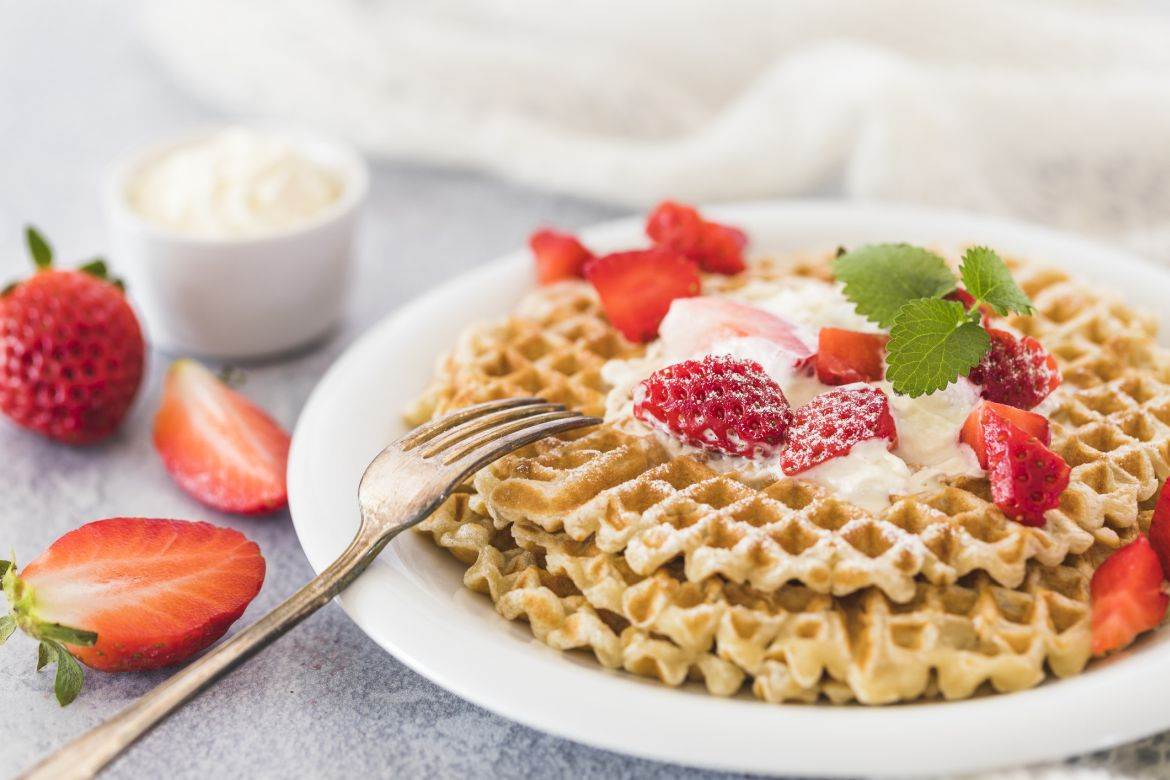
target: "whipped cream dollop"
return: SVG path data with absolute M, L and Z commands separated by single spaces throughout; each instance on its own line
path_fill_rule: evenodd
M 313 221 L 340 199 L 345 185 L 339 173 L 309 157 L 284 139 L 244 128 L 231 128 L 174 147 L 148 160 L 131 176 L 126 189 L 127 202 L 135 212 L 156 224 L 182 234 L 211 238 L 237 238 L 258 236 L 295 228 Z
M 819 483 L 842 499 L 873 512 L 889 506 L 891 496 L 908 495 L 935 487 L 945 478 L 983 473 L 971 448 L 958 440 L 961 428 L 980 398 L 979 389 L 963 377 L 937 393 L 914 398 L 894 393 L 888 382 L 875 383 L 887 396 L 898 433 L 898 444 L 892 451 L 886 439 L 875 439 L 855 444 L 847 455 L 831 459 L 800 474 L 797 478 Z M 657 370 L 683 360 L 700 359 L 706 355 L 724 355 L 756 361 L 781 388 L 794 409 L 819 394 L 834 389 L 793 366 L 792 353 L 757 335 L 724 335 L 691 354 L 681 354 L 664 328 L 664 337 L 650 344 L 644 356 L 633 360 L 609 360 L 602 368 L 602 378 L 613 387 L 607 397 L 606 417 L 656 437 L 673 455 L 695 454 L 717 471 L 733 473 L 751 483 L 764 483 L 785 477 L 777 456 L 750 459 L 713 453 L 680 442 L 667 431 L 645 425 L 633 416 L 633 395 L 639 384 Z M 810 279 L 795 278 L 776 282 L 754 282 L 735 292 L 733 297 L 794 324 L 801 339 L 815 351 L 820 328 L 832 327 L 865 332 L 882 332 L 857 312 L 838 285 Z

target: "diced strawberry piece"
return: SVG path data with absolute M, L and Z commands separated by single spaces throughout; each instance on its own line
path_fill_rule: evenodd
M 1026 336 L 1019 339 L 1009 332 L 998 329 L 988 329 L 991 341 L 989 350 L 980 363 L 969 374 L 969 380 L 982 386 L 982 396 L 986 399 L 1023 409 L 1032 409 L 1061 384 L 1061 376 L 1055 360 L 1036 339 Z
M 167 470 L 181 487 L 198 500 L 221 511 L 244 514 L 270 513 L 287 504 L 286 471 L 290 437 L 272 418 L 242 395 L 230 388 L 204 367 L 192 360 L 179 360 L 172 365 L 165 380 L 162 403 L 154 421 L 154 443 Z
M 1049 449 L 1041 440 L 993 412 L 983 416 L 984 446 L 992 497 L 996 505 L 1008 516 L 1025 525 L 1041 527 L 1045 524 L 1045 512 L 1058 506 L 1060 496 L 1069 484 L 1070 468 L 1060 456 Z
M 779 385 L 767 375 L 757 362 L 725 356 L 706 356 L 702 361 L 688 360 L 657 371 L 639 385 L 634 394 L 634 413 L 637 418 L 655 427 L 664 429 L 685 443 L 711 451 L 752 458 L 771 454 L 785 439 L 791 420 L 791 409 Z
M 702 353 L 718 342 L 741 337 L 759 337 L 774 343 L 792 355 L 794 365 L 810 357 L 812 350 L 801 338 L 794 324 L 765 310 L 729 299 L 703 296 L 688 298 L 679 298 L 671 303 L 670 308 L 659 329 L 663 345 L 670 355 L 688 356 Z
M 897 431 L 886 394 L 874 386 L 839 387 L 817 396 L 795 411 L 789 435 L 790 444 L 783 452 L 780 460 L 783 471 L 790 476 L 798 474 L 834 458 L 848 455 L 854 445 L 872 439 L 888 439 L 890 450 L 897 444 Z
M 678 252 L 697 264 L 702 270 L 710 273 L 735 274 L 746 269 L 742 251 L 746 245 L 746 235 L 739 229 L 704 220 L 695 208 L 669 201 L 665 201 L 657 206 L 649 215 L 646 225 L 646 233 L 656 244 Z
M 538 282 L 543 285 L 574 278 L 583 278 L 585 265 L 595 257 L 575 236 L 548 229 L 544 229 L 533 233 L 529 240 L 529 244 L 535 258 Z
M 985 447 L 985 434 L 984 429 L 985 421 L 989 415 L 997 415 L 1037 439 L 1046 446 L 1050 444 L 1050 433 L 1048 420 L 1041 415 L 984 399 L 971 411 L 960 432 L 960 441 L 972 447 L 982 468 L 987 469 L 988 465 Z
M 821 328 L 819 335 L 819 342 L 815 365 L 817 378 L 824 384 L 841 385 L 859 382 L 880 381 L 884 375 L 884 352 L 888 336 L 883 334 L 866 333 L 835 328 Z
M 1170 492 L 1164 483 L 1159 494 L 1148 533 L 1149 541 L 1157 554 L 1165 573 L 1170 577 Z
M 1145 536 L 1140 535 L 1137 539 L 1112 553 L 1095 571 L 1090 582 L 1092 651 L 1097 656 L 1128 646 L 1139 634 L 1157 627 L 1165 615 L 1170 598 L 1161 590 L 1164 573 L 1155 550 Z
M 90 523 L 61 537 L 19 573 L 20 587 L 33 590 L 26 613 L 35 636 L 40 624 L 60 624 L 77 631 L 97 632 L 96 642 L 87 647 L 65 642 L 69 652 L 91 667 L 109 672 L 151 669 L 179 663 L 221 637 L 257 594 L 265 577 L 265 563 L 258 547 L 237 531 L 201 522 L 137 518 L 114 518 Z
M 659 326 L 674 300 L 699 295 L 700 279 L 695 265 L 678 254 L 661 248 L 606 254 L 590 263 L 586 269 L 586 277 L 596 288 L 609 321 L 631 341 L 648 342 L 657 336 Z

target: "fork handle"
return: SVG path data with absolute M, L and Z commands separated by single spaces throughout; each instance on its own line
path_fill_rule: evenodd
M 364 524 L 345 552 L 319 575 L 258 621 L 178 672 L 107 721 L 75 739 L 19 776 L 25 780 L 72 779 L 91 778 L 124 750 L 173 712 L 212 683 L 259 652 L 327 603 L 361 574 L 401 528 L 378 535 Z

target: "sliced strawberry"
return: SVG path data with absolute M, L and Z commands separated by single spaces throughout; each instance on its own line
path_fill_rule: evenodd
M 685 443 L 708 450 L 751 458 L 770 455 L 785 439 L 792 416 L 789 405 L 780 387 L 757 362 L 720 355 L 699 360 L 688 360 L 656 371 L 634 391 L 634 415 L 652 426 L 664 429 Z
M 848 455 L 854 445 L 872 439 L 888 439 L 890 450 L 897 444 L 897 432 L 886 394 L 874 386 L 840 387 L 817 396 L 795 411 L 792 425 L 789 431 L 789 444 L 782 454 L 780 461 L 783 471 L 790 476 L 803 472 L 831 459 Z
M 674 300 L 658 331 L 668 355 L 689 356 L 701 354 L 718 342 L 741 337 L 758 337 L 774 343 L 792 356 L 793 364 L 801 363 L 813 353 L 801 338 L 794 324 L 765 310 L 729 299 L 701 296 Z
M 16 625 L 41 642 L 42 663 L 55 661 L 58 667 L 57 694 L 62 703 L 70 702 L 81 685 L 81 671 L 72 656 L 98 670 L 117 672 L 158 668 L 179 663 L 216 641 L 238 619 L 259 591 L 265 577 L 265 563 L 258 547 L 236 531 L 200 522 L 137 518 L 115 518 L 93 522 L 62 536 L 17 575 L 13 566 L 4 578 L 4 589 L 12 604 Z M 72 666 L 75 675 L 63 674 Z
M 1166 483 L 1163 483 L 1154 511 L 1148 534 L 1149 540 L 1161 563 L 1164 571 L 1170 576 L 1170 490 L 1167 490 Z
M 1098 656 L 1128 646 L 1139 634 L 1157 627 L 1165 615 L 1170 598 L 1162 590 L 1164 574 L 1155 550 L 1145 536 L 1140 535 L 1137 539 L 1112 553 L 1095 571 L 1090 582 L 1092 650 Z
M 825 385 L 842 385 L 858 382 L 879 381 L 884 377 L 884 353 L 888 335 L 867 333 L 834 328 L 821 328 L 819 335 L 819 342 L 815 365 L 817 378 Z
M 287 504 L 286 469 L 290 438 L 280 425 L 241 394 L 230 388 L 204 367 L 192 360 L 179 360 L 172 365 L 166 377 L 162 402 L 154 422 L 154 442 L 167 470 L 180 486 L 197 499 L 221 511 L 244 514 L 271 513 Z
M 543 285 L 574 278 L 584 278 L 584 266 L 595 257 L 575 236 L 544 228 L 532 234 L 529 240 L 529 244 L 535 258 L 538 282 Z
M 1045 524 L 1045 512 L 1058 506 L 1060 496 L 1069 484 L 1070 468 L 1060 456 L 1049 449 L 1041 440 L 993 412 L 983 416 L 984 446 L 992 497 L 996 505 L 1008 516 L 1025 525 L 1039 527 Z
M 1050 443 L 1049 421 L 1041 415 L 983 399 L 970 413 L 960 432 L 960 441 L 972 447 L 982 468 L 988 468 L 985 446 L 984 424 L 989 415 L 997 415 L 1037 439 L 1046 446 Z
M 646 234 L 658 245 L 680 253 L 698 265 L 702 270 L 710 273 L 735 274 L 746 269 L 743 252 L 747 240 L 745 234 L 739 229 L 704 220 L 695 208 L 669 201 L 665 201 L 657 206 L 649 215 L 646 225 Z
M 1036 339 L 1026 336 L 1018 339 L 1011 333 L 998 329 L 988 329 L 991 338 L 989 351 L 968 376 L 971 381 L 982 386 L 982 396 L 989 400 L 1023 409 L 1032 409 L 1061 384 L 1061 376 L 1055 359 Z
M 695 265 L 678 254 L 661 248 L 606 254 L 588 264 L 585 275 L 598 291 L 604 311 L 611 323 L 631 341 L 648 342 L 657 336 L 659 325 L 675 299 L 699 295 L 700 279 Z

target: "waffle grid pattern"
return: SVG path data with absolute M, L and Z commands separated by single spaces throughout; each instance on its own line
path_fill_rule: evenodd
M 1066 382 L 1045 405 L 1053 427 L 1053 446 L 1072 466 L 1071 485 L 1041 530 L 1008 521 L 992 503 L 986 479 L 960 478 L 933 491 L 900 498 L 877 516 L 837 499 L 818 486 L 788 479 L 760 486 L 691 456 L 674 456 L 655 440 L 608 423 L 571 439 L 545 441 L 489 466 L 420 528 L 467 566 L 465 584 L 489 596 L 501 616 L 528 621 L 536 638 L 559 650 L 589 649 L 603 666 L 657 678 L 670 686 L 700 679 L 712 694 L 731 695 L 746 685 L 762 700 L 885 703 L 928 697 L 963 698 L 980 692 L 1017 690 L 1080 671 L 1089 660 L 1088 581 L 1095 563 L 1148 522 L 1148 504 L 1170 469 L 1170 357 L 1155 346 L 1153 321 L 1057 272 L 1015 264 L 1014 272 L 1037 306 L 1036 316 L 1008 318 L 1008 326 L 1037 337 L 1058 357 Z M 508 320 L 471 329 L 440 363 L 433 383 L 407 416 L 412 423 L 479 400 L 538 394 L 594 414 L 604 409 L 607 388 L 599 372 L 606 360 L 640 355 L 606 324 L 588 287 L 568 283 L 536 292 Z M 825 278 L 825 262 L 806 258 L 793 262 L 765 261 L 739 277 L 704 280 L 708 293 L 796 273 Z

